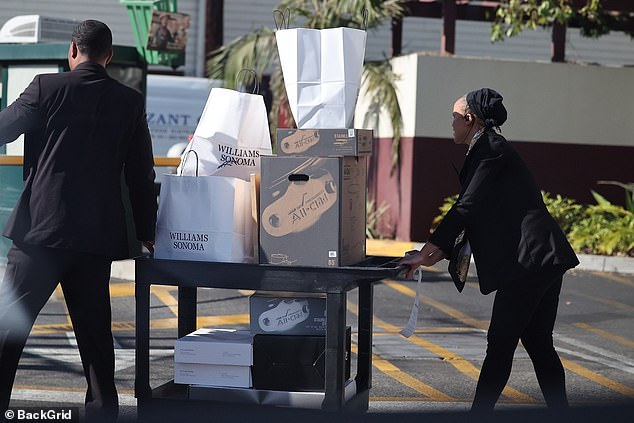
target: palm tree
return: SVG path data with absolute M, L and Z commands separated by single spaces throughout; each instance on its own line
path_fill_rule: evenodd
M 269 118 L 272 134 L 278 126 L 292 126 L 292 119 L 286 96 L 274 32 L 272 28 L 263 27 L 234 40 L 212 53 L 212 58 L 207 62 L 208 74 L 211 78 L 226 80 L 226 87 L 234 87 L 237 73 L 244 68 L 254 69 L 260 79 L 265 74 L 270 74 L 270 87 L 273 94 L 273 100 Z M 338 27 L 374 28 L 385 20 L 402 16 L 403 10 L 400 0 L 379 1 L 375 0 L 282 0 L 277 9 L 290 12 L 290 18 L 300 17 L 302 27 L 318 29 Z M 393 150 L 393 165 L 398 161 L 398 147 L 402 126 L 402 118 L 395 85 L 398 76 L 392 72 L 389 60 L 378 62 L 365 62 L 361 85 L 365 87 L 365 94 L 371 99 L 369 111 L 376 114 L 383 109 L 389 113 L 394 135 Z M 289 118 L 284 122 L 279 122 L 280 116 Z

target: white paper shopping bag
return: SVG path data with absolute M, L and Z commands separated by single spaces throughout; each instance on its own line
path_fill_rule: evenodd
M 238 178 L 213 176 L 183 176 L 164 174 L 162 178 L 154 251 L 154 258 L 205 261 L 234 262 L 254 262 L 253 237 L 255 223 L 251 215 L 251 184 Z
M 248 181 L 250 173 L 259 173 L 260 165 L 259 155 L 272 154 L 271 142 L 267 114 L 262 95 L 248 93 L 222 88 L 213 88 L 210 93 L 201 117 L 192 139 L 186 148 L 181 159 L 180 173 L 186 172 L 191 173 L 195 164 L 191 161 L 187 164 L 183 159 L 190 150 L 195 150 L 199 158 L 199 175 L 204 176 L 212 175 L 236 177 Z
M 365 53 L 366 31 L 358 29 L 340 27 L 327 29 L 282 29 L 276 31 L 276 38 L 284 80 L 290 107 L 298 128 L 350 128 L 353 122 L 354 112 L 360 88 Z

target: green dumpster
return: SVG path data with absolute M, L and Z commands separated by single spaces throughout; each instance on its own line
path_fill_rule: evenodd
M 163 65 L 177 68 L 185 63 L 184 53 L 164 52 L 146 49 L 147 41 L 152 19 L 152 12 L 155 10 L 169 12 L 177 12 L 177 0 L 120 0 L 120 4 L 126 6 L 128 13 L 131 25 L 135 38 L 136 47 L 140 55 L 145 59 L 148 64 Z

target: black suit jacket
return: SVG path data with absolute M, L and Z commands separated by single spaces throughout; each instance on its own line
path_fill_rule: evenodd
M 94 63 L 84 62 L 71 72 L 38 75 L 14 103 L 0 113 L 0 145 L 13 141 L 20 133 L 25 133 L 24 152 L 24 190 L 4 230 L 4 235 L 18 242 L 97 254 L 115 259 L 128 258 L 127 231 L 121 193 L 121 175 L 123 170 L 129 190 L 138 240 L 153 241 L 156 216 L 156 201 L 151 140 L 145 116 L 144 100 L 141 94 L 111 78 L 103 67 Z
M 503 287 L 529 271 L 565 270 L 576 266 L 579 262 L 565 236 L 544 205 L 540 191 L 526 165 L 511 144 L 493 130 L 488 130 L 482 135 L 466 158 L 460 174 L 462 189 L 456 202 L 431 236 L 429 241 L 439 246 L 448 256 L 458 234 L 464 229 L 470 243 L 477 270 L 481 293 L 486 294 Z

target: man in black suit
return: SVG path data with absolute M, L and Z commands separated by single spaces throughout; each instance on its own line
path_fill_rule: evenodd
M 110 77 L 104 68 L 112 58 L 112 33 L 104 23 L 88 19 L 77 26 L 72 35 L 68 54 L 69 72 L 36 76 L 16 101 L 0 113 L 0 145 L 10 142 L 24 132 L 24 190 L 4 230 L 4 235 L 12 240 L 4 279 L 0 288 L 0 408 L 7 409 L 20 356 L 35 319 L 59 282 L 62 288 L 75 333 L 87 383 L 86 414 L 116 418 L 118 411 L 117 393 L 114 381 L 114 357 L 109 290 L 111 260 L 128 258 L 127 232 L 121 194 L 121 173 L 125 176 L 135 221 L 137 237 L 150 251 L 153 247 L 156 212 L 152 146 L 145 116 L 143 95 Z
M 492 410 L 509 378 L 515 349 L 520 339 L 533 362 L 538 381 L 548 407 L 567 407 L 564 370 L 553 344 L 552 333 L 555 322 L 563 274 L 580 263 L 565 236 L 544 205 L 541 194 L 528 168 L 509 142 L 495 130 L 506 121 L 507 113 L 500 94 L 491 89 L 484 88 L 469 93 L 456 101 L 453 108 L 454 143 L 468 145 L 467 155 L 460 176 L 462 188 L 457 200 L 421 250 L 402 259 L 400 263 L 409 266 L 408 278 L 419 265 L 430 266 L 450 256 L 457 237 L 464 230 L 473 253 L 481 292 L 487 294 L 497 290 L 487 337 L 487 351 L 478 382 L 472 406 L 472 410 Z

